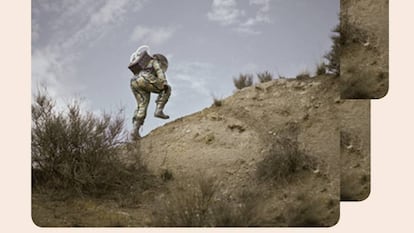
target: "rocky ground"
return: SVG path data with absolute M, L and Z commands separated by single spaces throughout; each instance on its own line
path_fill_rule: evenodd
M 384 97 L 388 90 L 389 64 L 389 18 L 388 14 L 389 4 L 389 0 L 341 0 L 341 34 L 342 40 L 341 61 L 341 82 L 340 86 L 342 99 L 376 99 Z
M 370 100 L 342 100 L 339 106 L 340 112 L 340 123 L 341 151 L 340 155 L 341 169 L 341 201 L 360 201 L 366 199 L 370 193 Z
M 263 206 L 259 214 L 265 223 L 271 225 L 289 225 L 289 213 L 294 208 L 300 208 L 311 203 L 321 217 L 318 224 L 329 226 L 334 224 L 339 217 L 339 125 L 337 110 L 340 103 L 336 78 L 323 76 L 305 80 L 278 80 L 242 89 L 229 98 L 222 100 L 219 106 L 213 106 L 202 111 L 167 124 L 153 131 L 140 141 L 141 152 L 150 170 L 161 176 L 166 173 L 179 180 L 191 177 L 210 177 L 218 182 L 219 195 L 236 195 L 249 187 L 257 187 L 262 193 L 259 204 Z M 302 157 L 303 161 L 291 180 L 280 179 L 275 182 L 269 181 L 261 182 L 258 174 L 266 167 L 260 163 L 273 163 L 268 157 L 280 152 L 281 144 L 291 142 L 296 143 L 300 151 L 308 157 Z M 282 160 L 271 166 L 283 170 L 283 163 L 289 163 L 289 161 Z

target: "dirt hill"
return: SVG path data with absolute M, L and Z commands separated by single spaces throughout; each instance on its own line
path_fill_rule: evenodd
M 311 208 L 318 213 L 318 225 L 331 226 L 337 221 L 339 214 L 339 144 L 339 123 L 337 113 L 340 104 L 337 79 L 327 76 L 322 76 L 301 80 L 280 79 L 245 88 L 216 104 L 197 113 L 178 119 L 152 131 L 139 142 L 141 155 L 151 171 L 161 176 L 169 176 L 179 181 L 190 178 L 207 177 L 216 180 L 219 195 L 235 196 L 249 188 L 260 190 L 259 214 L 265 223 L 280 225 L 290 225 L 292 208 L 298 211 Z M 285 155 L 286 150 L 293 154 Z
M 32 199 L 32 215 L 35 223 L 41 226 L 332 226 L 338 221 L 340 196 L 349 200 L 362 200 L 369 194 L 369 101 L 344 101 L 339 98 L 338 77 L 325 76 L 301 79 L 279 79 L 247 87 L 222 100 L 216 100 L 212 106 L 201 111 L 178 119 L 154 130 L 137 142 L 126 143 L 123 160 L 127 163 L 145 162 L 149 172 L 142 173 L 146 184 L 142 191 L 120 194 L 119 198 L 84 198 L 80 197 L 65 199 L 34 193 Z M 345 183 L 339 180 L 345 177 Z

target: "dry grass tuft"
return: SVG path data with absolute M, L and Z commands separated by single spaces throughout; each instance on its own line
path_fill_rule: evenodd
M 258 78 L 260 83 L 268 82 L 272 80 L 273 80 L 273 76 L 270 72 L 266 71 L 262 73 L 258 73 L 257 75 L 257 79 Z
M 158 205 L 155 209 L 152 222 L 153 226 L 180 227 L 206 227 L 229 226 L 251 226 L 255 225 L 255 219 L 256 215 L 255 211 L 257 198 L 253 193 L 241 193 L 236 200 L 228 196 L 221 195 L 218 188 L 218 184 L 214 179 L 200 176 L 195 183 L 191 181 L 181 183 L 176 187 L 170 190 L 170 192 L 157 201 Z
M 252 86 L 253 82 L 253 75 L 251 74 L 240 74 L 238 78 L 233 78 L 233 81 L 236 88 L 240 90 L 246 87 Z

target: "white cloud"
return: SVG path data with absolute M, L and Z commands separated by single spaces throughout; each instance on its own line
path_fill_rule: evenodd
M 243 10 L 239 10 L 235 0 L 214 0 L 213 2 L 211 11 L 207 15 L 210 21 L 216 21 L 223 26 L 231 26 L 234 30 L 243 34 L 252 35 L 257 35 L 262 33 L 254 27 L 258 25 L 267 23 L 271 23 L 270 14 L 269 15 L 270 7 L 270 0 L 250 0 L 248 4 L 252 7 L 258 7 L 254 15 L 249 15 Z
M 186 90 L 190 90 L 187 92 L 193 92 L 202 95 L 209 96 L 211 92 L 208 88 L 208 82 L 211 77 L 212 64 L 200 62 L 192 61 L 194 62 L 188 62 L 178 63 L 168 71 L 168 78 L 169 82 L 178 87 L 180 87 L 176 89 Z
M 266 12 L 270 10 L 270 0 L 250 0 L 249 3 L 251 5 L 257 5 L 261 7 L 260 10 L 261 11 L 262 11 Z
M 36 28 L 36 24 L 34 24 L 34 35 L 37 39 L 38 35 L 42 36 L 42 30 L 48 31 L 48 37 L 42 37 L 44 44 L 54 45 L 60 49 L 70 52 L 75 50 L 90 46 L 107 33 L 116 25 L 120 25 L 128 11 L 136 11 L 141 9 L 143 5 L 148 0 L 102 0 L 98 1 L 90 0 L 52 1 L 46 1 L 33 0 L 32 9 L 33 16 L 32 21 L 38 22 L 42 21 L 40 28 Z M 46 16 L 49 19 L 46 21 Z
M 126 11 L 130 8 L 133 1 L 131 0 L 120 0 L 114 1 L 108 0 L 101 5 L 98 8 L 90 6 L 89 10 L 85 9 L 80 9 L 75 15 L 80 14 L 84 15 L 87 11 L 91 12 L 91 9 L 94 9 L 87 19 L 83 19 L 88 23 L 81 25 L 77 25 L 78 27 L 73 30 L 74 33 L 66 39 L 65 43 L 61 45 L 68 48 L 75 46 L 89 45 L 93 43 L 95 40 L 100 38 L 104 35 L 110 30 L 111 30 L 113 25 L 118 24 L 122 21 Z
M 63 101 L 69 94 L 69 89 L 67 85 L 67 80 L 61 78 L 65 76 L 69 76 L 75 71 L 68 66 L 65 65 L 69 63 L 68 61 L 63 61 L 59 54 L 54 50 L 50 48 L 40 50 L 35 50 L 32 55 L 32 93 L 36 93 L 40 88 L 46 88 L 49 95 L 57 102 L 57 106 L 61 108 L 67 104 Z
M 142 44 L 155 45 L 159 45 L 165 42 L 172 37 L 176 30 L 176 27 L 152 27 L 136 26 L 131 34 L 130 41 L 137 42 L 138 42 Z
M 234 30 L 240 33 L 247 35 L 258 35 L 262 33 L 261 31 L 257 30 L 256 31 L 253 27 L 245 26 L 239 26 L 235 28 L 234 29 Z
M 213 2 L 211 11 L 207 13 L 208 19 L 212 21 L 216 21 L 222 25 L 230 25 L 236 23 L 243 14 L 244 16 L 244 11 L 237 9 L 237 4 L 235 0 L 214 0 Z
M 70 94 L 79 92 L 84 88 L 76 79 L 76 74 L 77 70 L 74 64 L 82 53 L 84 48 L 88 47 L 112 29 L 123 20 L 128 11 L 135 11 L 141 9 L 142 4 L 148 0 L 107 0 L 103 1 L 85 0 L 61 1 L 41 1 L 33 0 L 32 9 L 33 17 L 32 22 L 32 35 L 34 41 L 42 40 L 43 47 L 36 46 L 32 48 L 32 91 L 35 91 L 38 85 L 46 85 L 50 93 L 55 97 L 63 97 Z M 42 31 L 47 31 L 49 36 L 42 36 Z M 46 22 L 44 17 L 51 17 L 53 20 L 48 19 Z M 43 21 L 43 25 L 38 23 Z
M 256 16 L 248 19 L 245 24 L 248 26 L 252 26 L 258 23 L 269 23 L 271 22 L 269 13 L 270 9 L 270 0 L 250 0 L 250 5 L 256 5 L 260 7 L 256 13 Z
M 92 15 L 90 22 L 92 24 L 105 24 L 110 23 L 115 21 L 120 18 L 119 17 L 123 15 L 127 9 L 129 2 L 129 0 L 119 0 L 115 1 L 109 1 L 99 9 L 99 11 Z
M 56 78 L 55 71 L 60 69 L 58 64 L 60 64 L 56 62 L 56 55 L 45 50 L 41 51 L 36 50 L 32 55 L 32 83 L 36 84 L 36 89 L 38 84 L 39 85 L 49 86 L 54 89 L 57 83 Z M 57 92 L 53 90 L 54 93 Z

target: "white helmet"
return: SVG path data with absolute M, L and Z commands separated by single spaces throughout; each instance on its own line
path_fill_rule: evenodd
M 145 45 L 140 46 L 134 53 L 133 52 L 130 58 L 130 62 L 133 63 L 139 58 L 142 52 L 147 51 L 147 52 L 150 56 L 149 49 L 150 49 L 149 46 Z

